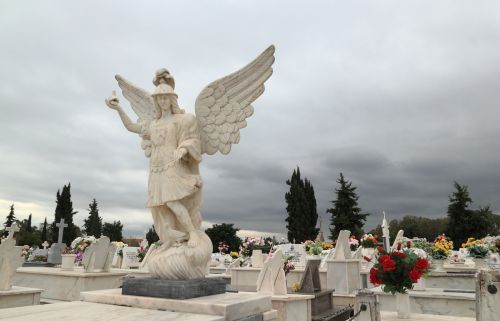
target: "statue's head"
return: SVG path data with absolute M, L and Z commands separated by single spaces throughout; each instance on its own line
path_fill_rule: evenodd
M 179 108 L 177 101 L 177 95 L 174 91 L 174 89 L 161 78 L 159 84 L 152 95 L 155 103 L 156 111 L 156 118 L 160 118 L 163 113 L 166 112 L 173 114 L 179 114 L 185 112 Z

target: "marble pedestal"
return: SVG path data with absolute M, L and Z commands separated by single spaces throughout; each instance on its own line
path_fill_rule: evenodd
M 205 296 L 226 293 L 226 283 L 224 280 L 215 278 L 204 278 L 185 280 L 166 280 L 147 277 L 145 278 L 128 278 L 123 281 L 122 292 L 123 295 L 130 295 L 165 298 L 180 299 L 187 299 Z
M 76 269 L 73 271 L 63 271 L 59 268 L 37 267 L 22 267 L 17 269 L 17 272 L 13 280 L 13 284 L 17 286 L 34 287 L 43 289 L 41 296 L 42 298 L 66 301 L 75 301 L 80 299 L 80 292 L 85 291 L 89 291 L 103 289 L 119 288 L 122 284 L 122 279 L 127 273 L 106 272 L 92 273 L 87 273 L 80 269 Z
M 343 260 L 337 260 L 327 261 L 327 284 L 326 289 L 334 289 L 336 294 L 349 294 L 353 293 L 357 290 L 361 289 L 361 279 L 360 275 L 361 265 L 359 260 L 355 259 L 347 259 Z
M 40 304 L 40 294 L 43 290 L 40 289 L 23 287 L 13 286 L 11 290 L 5 291 L 0 291 L 0 309 L 11 308 L 25 306 L 36 305 Z M 3 313 L 4 312 L 0 312 L 0 320 Z
M 416 313 L 438 315 L 473 317 L 476 315 L 475 308 L 476 301 L 475 297 L 475 293 L 455 292 L 446 292 L 442 289 L 428 288 L 424 291 L 409 291 L 410 297 L 411 314 Z M 380 309 L 383 311 L 396 311 L 396 299 L 394 295 L 382 291 L 380 287 L 370 289 L 378 296 L 380 304 Z
M 109 305 L 115 305 L 145 309 L 170 311 L 182 313 L 195 313 L 222 317 L 227 321 L 252 321 L 256 320 L 271 321 L 276 320 L 276 311 L 272 309 L 271 300 L 271 296 L 252 293 L 227 293 L 189 299 L 182 300 L 148 297 L 124 295 L 121 294 L 121 289 L 113 289 L 109 290 L 101 290 L 81 293 L 81 299 L 86 302 L 98 303 Z
M 277 321 L 294 321 L 296 320 L 311 321 L 311 300 L 315 297 L 312 295 L 290 294 L 286 295 L 273 295 L 271 298 L 273 310 L 274 308 L 277 312 Z

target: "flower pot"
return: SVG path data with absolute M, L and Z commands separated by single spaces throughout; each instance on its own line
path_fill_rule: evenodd
M 398 319 L 409 319 L 410 317 L 411 312 L 410 301 L 410 297 L 409 293 L 398 293 L 398 292 L 395 294 L 396 298 L 396 303 L 397 315 Z
M 76 254 L 63 254 L 61 255 L 62 259 L 61 270 L 70 271 L 74 270 L 74 269 Z
M 262 268 L 263 266 L 264 260 L 262 252 L 262 250 L 253 250 L 252 256 L 251 259 L 251 263 L 252 267 L 257 268 Z

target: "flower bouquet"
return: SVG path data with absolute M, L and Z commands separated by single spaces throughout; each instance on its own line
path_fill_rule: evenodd
M 399 250 L 388 252 L 380 248 L 370 272 L 370 282 L 374 285 L 383 285 L 383 291 L 387 293 L 389 292 L 393 294 L 398 293 L 407 293 L 407 290 L 413 289 L 413 284 L 417 283 L 421 277 L 427 274 L 430 265 L 428 260 L 420 257 L 411 250 Z
M 372 234 L 364 234 L 361 238 L 361 246 L 364 248 L 376 248 L 378 243 L 378 236 L 376 235 L 373 236 Z
M 474 238 L 468 238 L 467 242 L 462 244 L 462 248 L 465 248 L 470 256 L 474 258 L 485 258 L 490 250 L 488 245 L 486 244 L 481 240 L 477 240 Z
M 446 259 L 451 254 L 453 247 L 453 243 L 449 238 L 444 235 L 446 234 L 441 234 L 435 239 L 434 244 L 432 248 L 432 257 L 435 259 Z
M 27 261 L 29 257 L 30 257 L 33 252 L 33 248 L 32 248 L 28 245 L 24 245 L 21 252 L 20 256 L 23 257 L 24 257 L 25 261 Z
M 356 251 L 359 246 L 359 241 L 357 240 L 355 235 L 352 235 L 350 239 L 349 238 L 349 242 L 350 250 L 352 251 Z

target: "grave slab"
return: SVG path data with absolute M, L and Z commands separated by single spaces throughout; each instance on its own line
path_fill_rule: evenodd
M 81 299 L 86 302 L 98 303 L 157 310 L 159 309 L 177 312 L 190 313 L 194 312 L 202 314 L 221 316 L 227 321 L 240 320 L 251 320 L 250 317 L 255 316 L 262 316 L 261 321 L 264 317 L 264 314 L 273 310 L 271 303 L 271 296 L 267 295 L 261 295 L 254 293 L 227 293 L 182 300 L 147 297 L 124 295 L 121 294 L 121 289 L 112 289 L 110 290 L 105 290 L 86 292 L 81 292 Z
M 177 312 L 152 310 L 101 304 L 85 302 L 66 302 L 64 303 L 59 303 L 27 307 L 4 309 L 1 311 L 0 320 L 32 321 L 35 320 L 61 320 L 84 321 L 109 321 L 110 319 L 122 321 L 175 321 L 179 320 L 188 321 L 222 321 L 225 319 L 219 316 Z
M 205 278 L 185 280 L 167 280 L 148 277 L 146 278 L 127 278 L 123 281 L 122 294 L 127 295 L 131 295 L 153 297 L 179 299 L 187 299 L 224 293 L 226 292 L 226 283 L 223 279 L 209 278 Z
M 451 316 L 437 315 L 422 314 L 412 313 L 410 319 L 405 319 L 405 321 L 475 321 L 476 318 Z M 382 321 L 399 321 L 402 319 L 398 319 L 396 312 L 382 311 L 381 314 Z
M 76 269 L 73 271 L 63 271 L 59 268 L 39 267 L 22 267 L 17 269 L 17 272 L 13 280 L 13 284 L 18 286 L 33 287 L 39 288 L 44 290 L 41 295 L 42 298 L 67 301 L 75 301 L 80 299 L 80 292 L 96 290 L 117 288 L 121 286 L 123 277 L 128 274 L 124 272 L 106 272 L 94 273 L 84 272 L 83 269 Z
M 438 315 L 458 316 L 467 317 L 476 317 L 475 307 L 476 302 L 475 293 L 455 292 L 446 292 L 442 289 L 434 289 L 436 288 L 423 291 L 409 291 L 410 297 L 411 313 L 416 313 Z M 388 293 L 384 293 L 379 286 L 371 290 L 379 297 L 380 307 L 382 311 L 396 311 L 396 297 Z
M 13 286 L 10 290 L 0 291 L 0 309 L 19 307 L 25 306 L 36 305 L 40 304 L 40 293 L 44 290 L 34 288 L 30 288 Z

